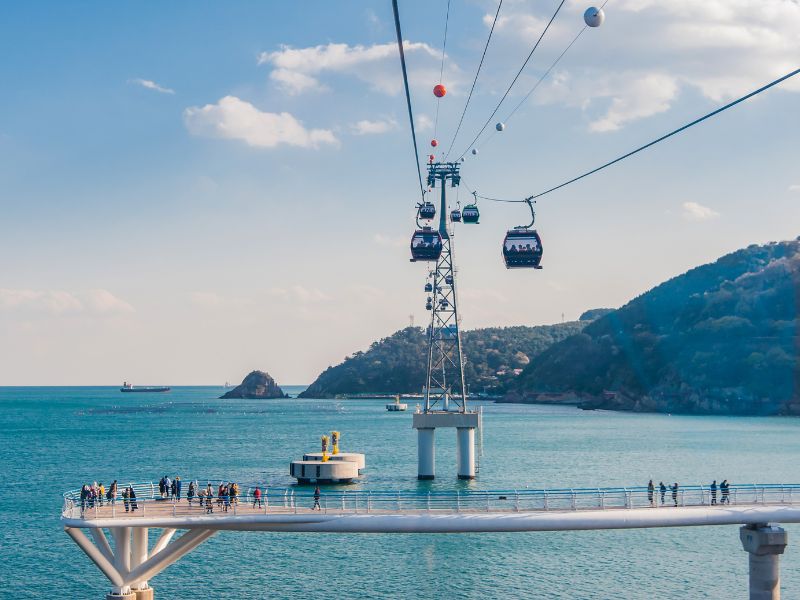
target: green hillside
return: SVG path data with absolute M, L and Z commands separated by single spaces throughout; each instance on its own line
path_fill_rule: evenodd
M 535 401 L 551 394 L 575 393 L 584 398 L 588 407 L 671 412 L 729 414 L 800 414 L 798 395 L 798 307 L 800 300 L 800 244 L 797 240 L 745 248 L 663 283 L 619 309 L 588 324 L 581 333 L 550 347 L 513 382 L 508 400 Z
M 426 376 L 427 340 L 423 329 L 408 327 L 374 343 L 367 350 L 356 352 L 338 365 L 327 368 L 301 396 L 323 398 L 341 394 L 386 393 L 413 393 L 422 391 Z M 515 375 L 548 347 L 580 331 L 588 323 L 584 321 L 553 325 L 530 327 L 524 326 L 480 329 L 464 332 L 462 338 L 465 361 L 465 377 L 471 393 L 485 392 L 492 394 L 502 393 Z

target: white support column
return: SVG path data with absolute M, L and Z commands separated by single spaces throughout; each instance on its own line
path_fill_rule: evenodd
M 434 479 L 435 473 L 435 428 L 418 428 L 418 480 L 430 480 Z
M 109 580 L 113 586 L 121 592 L 124 585 L 123 577 L 115 567 L 110 560 L 108 560 L 100 550 L 97 549 L 80 529 L 69 528 L 65 528 L 66 532 L 94 563 Z
M 132 542 L 131 569 L 135 569 L 145 562 L 148 558 L 148 537 L 149 529 L 145 527 L 135 527 L 132 531 Z M 136 600 L 153 600 L 153 590 L 150 588 L 146 579 L 142 579 L 131 583 L 132 590 L 136 595 Z
M 106 557 L 109 562 L 114 563 L 114 556 L 103 529 L 93 528 L 89 531 L 95 542 L 97 549 Z
M 475 479 L 475 429 L 471 427 L 459 427 L 457 430 L 457 471 L 459 479 Z
M 157 554 L 153 554 L 143 563 L 130 571 L 126 578 L 126 583 L 150 579 L 187 554 L 216 533 L 216 530 L 192 529 L 170 544 Z
M 752 525 L 740 527 L 740 539 L 744 550 L 749 553 L 749 600 L 780 600 L 780 555 L 784 552 L 788 539 L 786 531 L 779 526 L 759 525 Z
M 166 547 L 176 532 L 176 529 L 170 528 L 164 528 L 159 538 L 150 553 L 150 556 L 157 554 Z

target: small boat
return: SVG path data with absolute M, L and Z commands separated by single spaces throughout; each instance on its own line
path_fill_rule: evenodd
M 391 412 L 406 411 L 408 407 L 408 405 L 404 403 L 400 403 L 400 395 L 396 395 L 394 403 L 386 404 L 386 410 Z
M 149 393 L 168 392 L 172 389 L 167 386 L 147 386 L 135 387 L 132 383 L 124 382 L 122 387 L 120 388 L 120 392 L 124 392 L 128 393 L 132 392 L 143 393 Z

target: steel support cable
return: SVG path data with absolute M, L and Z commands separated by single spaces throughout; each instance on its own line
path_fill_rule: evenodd
M 495 115 L 529 62 L 537 48 L 563 6 L 566 0 L 561 1 L 527 57 L 513 79 L 493 111 L 476 136 L 463 152 L 459 155 L 458 159 L 462 158 L 478 139 L 492 120 Z
M 589 176 L 617 163 L 677 134 L 749 99 L 799 74 L 800 74 L 800 67 L 763 86 L 721 107 L 670 132 L 619 157 L 558 185 L 528 197 L 522 200 L 514 200 L 500 199 L 478 195 L 479 198 L 490 201 L 523 203 L 529 200 L 534 200 Z
M 425 190 L 421 174 L 421 170 L 413 116 L 407 72 L 399 14 L 398 1 L 392 0 L 396 34 L 401 63 L 405 94 L 407 105 L 415 157 L 420 190 L 423 202 L 425 195 Z
M 446 15 L 443 39 L 441 63 L 440 66 L 440 75 L 438 83 L 441 84 L 442 80 L 446 49 L 449 20 L 450 7 L 451 1 L 447 1 Z M 434 134 L 433 139 L 437 138 L 439 111 L 441 98 L 437 97 L 436 104 L 436 108 L 434 124 Z
M 444 159 L 446 161 L 449 155 L 452 150 L 463 123 L 464 118 L 477 82 L 493 33 L 496 24 L 498 19 L 500 10 L 504 0 L 500 0 L 481 58 L 467 99 L 454 135 Z

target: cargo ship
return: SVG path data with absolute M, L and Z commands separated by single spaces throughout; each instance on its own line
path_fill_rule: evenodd
M 147 386 L 135 387 L 132 383 L 124 382 L 122 387 L 120 388 L 120 392 L 154 393 L 163 392 L 169 392 L 172 388 L 165 386 Z

